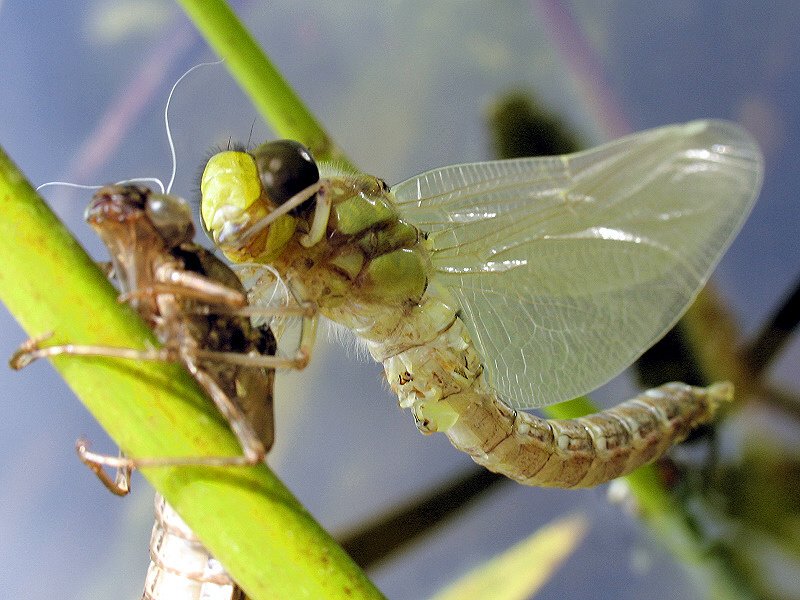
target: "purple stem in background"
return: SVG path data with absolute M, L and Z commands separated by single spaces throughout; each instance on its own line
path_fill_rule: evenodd
M 165 79 L 173 72 L 174 66 L 199 38 L 192 25 L 187 22 L 182 13 L 176 20 L 181 24 L 173 26 L 175 31 L 155 47 L 149 57 L 145 58 L 139 70 L 125 87 L 121 89 L 98 121 L 95 127 L 76 152 L 67 169 L 64 180 L 82 183 L 95 181 L 96 174 L 116 152 L 120 142 L 125 138 L 144 110 L 152 101 L 155 93 L 163 88 Z M 167 170 L 161 176 L 169 175 Z M 162 100 L 166 103 L 166 93 Z
M 569 6 L 562 0 L 532 0 L 532 7 L 539 17 L 543 27 L 552 44 L 558 51 L 569 72 L 576 80 L 586 108 L 593 116 L 594 121 L 607 139 L 614 139 L 630 133 L 632 129 L 621 108 L 621 104 L 606 80 L 604 68 L 594 49 L 590 44 L 583 29 L 576 20 Z

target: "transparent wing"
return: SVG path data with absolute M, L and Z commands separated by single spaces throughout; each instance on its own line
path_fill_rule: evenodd
M 268 324 L 279 344 L 279 355 L 286 355 L 285 348 L 295 348 L 300 337 L 301 321 L 299 317 L 280 315 L 280 309 L 297 305 L 293 297 L 284 282 L 273 268 L 268 265 L 257 263 L 241 263 L 229 266 L 237 274 L 248 294 L 248 304 L 255 309 L 275 309 L 278 314 L 267 316 L 253 316 L 251 320 L 254 326 L 259 327 Z
M 435 273 L 432 282 L 446 286 L 460 304 L 463 317 L 483 359 L 489 382 L 500 396 L 516 408 L 529 408 L 566 400 L 592 390 L 620 372 L 667 331 L 690 304 L 745 219 L 757 195 L 763 171 L 761 152 L 747 133 L 730 122 L 698 121 L 641 132 L 600 147 L 571 155 L 465 164 L 428 171 L 392 188 L 401 216 L 428 233 Z

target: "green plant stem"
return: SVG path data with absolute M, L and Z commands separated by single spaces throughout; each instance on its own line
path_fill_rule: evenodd
M 382 599 L 382 595 L 265 465 L 245 468 L 212 468 L 190 467 L 145 469 L 143 474 L 173 506 L 254 600 L 309 598 Z M 55 335 L 45 345 L 64 342 L 137 348 L 156 342 L 147 326 L 127 305 L 119 303 L 114 288 L 0 149 L 0 254 L 0 297 L 30 336 L 52 331 Z M 174 364 L 91 357 L 61 356 L 51 362 L 124 452 L 136 457 L 161 456 L 237 455 L 241 452 L 228 427 L 186 371 Z
M 572 419 L 596 412 L 600 410 L 588 397 L 582 396 L 571 400 L 554 405 L 545 407 L 542 410 L 548 418 L 555 419 Z
M 723 600 L 755 600 L 756 596 L 741 575 L 737 572 L 725 555 L 716 551 L 714 546 L 706 539 L 685 507 L 666 492 L 659 478 L 654 465 L 648 465 L 637 470 L 626 477 L 626 481 L 635 499 L 639 516 L 648 526 L 657 539 L 671 552 L 708 593 L 708 598 Z
M 225 63 L 232 76 L 249 97 L 264 119 L 279 136 L 300 141 L 309 148 L 316 159 L 324 161 L 336 160 L 340 163 L 347 163 L 346 159 L 297 94 L 257 44 L 250 33 L 242 24 L 235 13 L 224 0 L 177 0 L 211 46 Z

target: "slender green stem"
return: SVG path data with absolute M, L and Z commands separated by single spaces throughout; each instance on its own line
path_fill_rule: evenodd
M 729 600 L 755 600 L 756 595 L 752 592 L 740 573 L 736 572 L 724 554 L 717 553 L 712 544 L 707 540 L 693 518 L 684 506 L 665 491 L 654 465 L 647 465 L 628 475 L 626 480 L 636 500 L 638 510 L 641 517 L 661 543 L 665 545 L 689 572 L 708 592 L 708 597 Z
M 693 518 L 682 505 L 673 498 L 663 484 L 656 467 L 652 464 L 641 467 L 624 478 L 636 502 L 639 516 L 671 551 L 712 593 L 712 597 L 730 600 L 751 598 L 747 588 L 725 559 L 708 551 L 706 542 L 695 525 Z M 595 405 L 584 396 L 568 402 L 545 408 L 547 415 L 552 418 L 573 418 L 596 411 Z
M 317 160 L 347 162 L 345 158 L 301 99 L 257 44 L 250 33 L 242 24 L 235 13 L 224 0 L 178 0 L 210 45 L 224 61 L 230 73 L 249 97 L 264 119 L 279 136 L 299 141 L 308 147 Z
M 254 600 L 308 598 L 383 598 L 376 588 L 265 465 L 249 468 L 151 468 L 143 474 L 169 501 Z M 140 348 L 155 342 L 149 329 L 127 305 L 118 303 L 115 289 L 0 149 L 0 254 L 0 297 L 30 336 L 54 331 L 51 343 L 75 343 Z M 241 452 L 228 427 L 188 373 L 177 365 L 105 358 L 64 356 L 53 359 L 54 366 L 121 448 L 131 456 L 146 457 L 216 455 L 235 455 Z
M 572 419 L 599 411 L 599 409 L 591 400 L 584 396 L 554 405 L 545 407 L 543 410 L 547 417 L 554 419 Z

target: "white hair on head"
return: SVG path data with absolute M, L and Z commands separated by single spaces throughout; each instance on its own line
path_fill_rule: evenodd
M 103 187 L 102 185 L 92 185 L 78 184 L 70 182 L 58 181 L 53 181 L 49 182 L 46 182 L 36 187 L 37 192 L 47 187 L 64 187 L 76 189 L 97 190 Z M 152 177 L 141 177 L 122 180 L 114 183 L 117 185 L 123 185 L 133 183 L 153 183 L 158 186 L 162 194 L 166 193 L 163 183 L 160 179 Z
M 38 192 L 47 187 L 66 187 L 75 189 L 79 189 L 94 190 L 98 189 L 103 186 L 96 185 L 92 185 L 78 184 L 70 182 L 60 181 L 49 181 L 51 182 L 46 182 L 39 185 L 34 189 Z
M 121 185 L 133 183 L 155 183 L 159 188 L 161 194 L 167 194 L 165 187 L 163 183 L 159 178 L 151 177 L 140 177 L 136 178 L 132 178 L 116 182 L 117 185 Z
M 169 194 L 174 183 L 177 170 L 177 161 L 175 148 L 169 121 L 169 110 L 172 98 L 179 83 L 186 77 L 195 70 L 202 67 L 221 64 L 224 60 L 220 60 L 212 62 L 206 62 L 197 64 L 190 68 L 178 78 L 172 87 L 167 100 L 164 111 L 164 119 L 167 138 L 169 146 L 172 163 L 172 171 L 165 193 Z
M 148 183 L 157 185 L 162 194 L 169 194 L 174 183 L 177 170 L 177 158 L 169 121 L 169 110 L 172 99 L 178 85 L 185 77 L 195 70 L 201 67 L 221 64 L 223 60 L 201 63 L 195 65 L 187 70 L 176 80 L 171 89 L 164 110 L 164 118 L 167 138 L 171 156 L 172 170 L 168 184 L 165 186 L 159 178 L 151 177 L 139 177 L 122 180 L 115 183 L 117 185 L 121 185 L 133 183 Z M 61 186 L 76 189 L 97 190 L 104 186 L 100 185 L 89 185 L 60 181 L 51 181 L 41 184 L 35 188 L 37 192 L 47 187 Z

